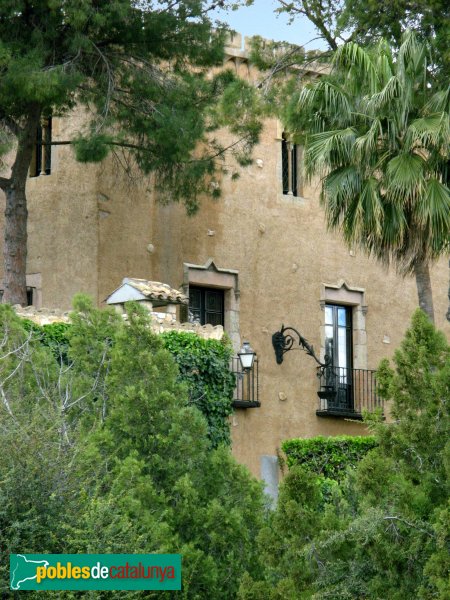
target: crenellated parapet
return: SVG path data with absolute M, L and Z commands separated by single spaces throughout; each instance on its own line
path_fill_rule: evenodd
M 229 63 L 233 63 L 237 70 L 242 63 L 249 67 L 251 66 L 251 59 L 252 43 L 257 37 L 260 42 L 260 36 L 243 36 L 239 33 L 231 33 L 230 31 L 225 47 L 225 64 Z M 303 74 L 313 76 L 317 76 L 325 73 L 329 71 L 329 66 L 325 63 L 317 61 L 317 57 L 322 53 L 318 50 L 307 50 L 303 47 L 299 46 L 297 52 L 304 56 L 305 60 L 303 65 L 300 64 L 294 68 Z M 281 57 L 290 51 L 295 45 L 287 43 L 276 43 L 272 40 L 267 39 L 263 39 L 261 43 L 266 44 L 269 52 L 273 53 L 274 57 Z

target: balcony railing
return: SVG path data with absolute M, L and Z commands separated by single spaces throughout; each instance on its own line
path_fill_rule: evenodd
M 384 407 L 382 401 L 377 394 L 376 370 L 352 369 L 340 367 L 325 366 L 318 368 L 319 386 L 319 409 L 315 412 L 319 416 L 345 416 L 360 420 L 364 411 L 372 412 L 376 409 Z
M 252 368 L 248 370 L 244 371 L 241 364 L 239 357 L 233 357 L 231 361 L 231 370 L 234 374 L 236 379 L 236 385 L 233 400 L 233 406 L 236 408 L 254 408 L 260 406 L 259 398 L 258 375 L 258 360 L 255 358 Z

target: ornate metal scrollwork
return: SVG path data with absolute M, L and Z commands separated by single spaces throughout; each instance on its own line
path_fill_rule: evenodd
M 275 353 L 277 365 L 283 363 L 283 355 L 291 349 L 303 349 L 309 355 L 322 367 L 327 367 L 331 361 L 331 357 L 325 355 L 325 362 L 322 363 L 316 355 L 313 347 L 295 328 L 289 327 L 285 327 L 282 325 L 281 330 L 276 332 L 272 336 L 272 343 Z M 297 340 L 295 337 L 297 335 L 299 348 L 292 348 Z

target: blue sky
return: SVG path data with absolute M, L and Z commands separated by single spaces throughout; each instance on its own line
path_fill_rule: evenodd
M 288 18 L 285 14 L 277 15 L 273 12 L 279 5 L 276 0 L 254 0 L 253 6 L 247 7 L 242 7 L 235 11 L 231 11 L 217 10 L 215 13 L 216 17 L 227 23 L 235 30 L 244 36 L 259 35 L 265 38 L 272 39 L 279 41 L 286 41 L 302 45 L 306 45 L 306 49 L 325 49 L 326 46 L 322 40 L 309 41 L 318 36 L 311 23 L 306 18 L 296 19 L 290 26 L 288 23 Z

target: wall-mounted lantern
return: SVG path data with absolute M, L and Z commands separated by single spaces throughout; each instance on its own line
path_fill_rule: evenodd
M 325 355 L 324 362 L 321 362 L 315 353 L 313 346 L 294 328 L 282 325 L 281 329 L 273 334 L 272 338 L 272 342 L 275 353 L 277 365 L 283 363 L 283 355 L 287 352 L 293 349 L 302 349 L 317 362 L 319 366 L 317 375 L 320 377 L 320 388 L 318 395 L 321 402 L 326 411 L 328 407 L 328 403 L 332 403 L 337 398 L 337 392 L 336 381 L 339 381 L 339 377 L 336 378 L 334 371 L 331 365 L 332 359 L 330 355 Z
M 258 359 L 256 354 L 248 341 L 244 341 L 242 347 L 237 356 L 232 358 L 231 370 L 234 374 L 236 379 L 236 386 L 234 394 L 233 403 L 233 408 L 255 408 L 260 406 L 259 397 L 258 374 Z
M 241 349 L 238 353 L 239 358 L 244 371 L 248 371 L 252 368 L 255 357 L 255 352 L 251 347 L 249 341 L 244 341 Z

